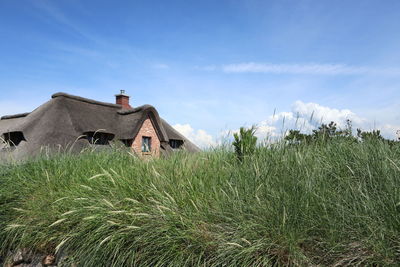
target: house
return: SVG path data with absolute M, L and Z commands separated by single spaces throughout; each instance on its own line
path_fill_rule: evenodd
M 65 148 L 78 152 L 88 147 L 104 148 L 109 147 L 111 143 L 118 144 L 131 148 L 137 155 L 158 157 L 172 153 L 176 150 L 185 150 L 191 152 L 199 151 L 199 148 L 178 132 L 164 120 L 160 117 L 156 109 L 150 105 L 145 105 L 137 107 L 132 107 L 129 102 L 129 96 L 122 90 L 120 94 L 116 94 L 116 103 L 106 103 L 71 95 L 64 93 L 53 94 L 50 100 L 29 113 L 4 116 L 0 118 L 0 159 L 10 157 L 17 159 L 21 159 L 36 155 L 45 147 L 50 150 Z

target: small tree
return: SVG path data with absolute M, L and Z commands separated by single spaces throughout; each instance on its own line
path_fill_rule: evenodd
M 384 140 L 384 139 L 381 135 L 380 130 L 374 130 L 370 132 L 366 131 L 362 131 L 361 129 L 357 129 L 357 136 L 363 141 L 380 140 Z
M 322 140 L 326 141 L 329 140 L 329 139 L 340 135 L 340 133 L 337 129 L 337 124 L 334 122 L 332 121 L 328 124 L 321 124 L 321 126 L 319 126 L 317 130 L 313 130 L 313 135 L 314 139 L 318 140 Z
M 251 128 L 247 129 L 243 127 L 240 128 L 239 133 L 234 133 L 234 140 L 233 145 L 237 156 L 240 161 L 243 161 L 244 157 L 252 154 L 255 152 L 256 148 L 257 137 L 255 136 L 256 128 L 254 125 Z
M 302 133 L 298 130 L 289 130 L 289 131 L 285 137 L 284 136 L 284 140 L 288 141 L 289 144 L 297 144 L 304 143 L 308 144 L 311 143 L 313 135 L 305 134 Z
M 352 134 L 352 124 L 350 120 L 346 120 L 346 127 L 343 129 L 338 129 L 337 124 L 332 121 L 328 124 L 322 124 L 317 129 L 313 130 L 311 134 L 304 134 L 297 130 L 289 130 L 288 134 L 285 136 L 285 140 L 290 144 L 309 144 L 321 141 L 325 142 L 330 141 L 336 139 L 343 139 L 351 141 L 356 141 Z

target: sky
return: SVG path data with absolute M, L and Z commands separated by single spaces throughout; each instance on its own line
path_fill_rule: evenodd
M 139 1 L 67 0 L 0 0 L 0 116 L 31 111 L 48 100 L 58 91 L 106 102 L 114 102 L 116 93 L 123 89 L 130 95 L 132 106 L 152 104 L 164 119 L 201 147 L 212 146 L 242 126 L 257 125 L 260 139 L 272 136 L 280 136 L 290 127 L 307 132 L 323 123 L 334 121 L 342 128 L 348 118 L 355 128 L 366 130 L 380 129 L 386 138 L 396 138 L 400 125 L 400 1 L 345 0 L 329 1 L 314 0 L 278 1 L 261 0 Z

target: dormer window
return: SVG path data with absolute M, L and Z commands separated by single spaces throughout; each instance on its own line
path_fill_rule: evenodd
M 170 144 L 171 148 L 175 149 L 179 149 L 181 148 L 183 144 L 183 140 L 171 139 L 169 141 L 169 146 Z
M 142 152 L 151 152 L 151 137 L 143 136 L 142 139 Z
M 98 132 L 98 131 L 96 132 L 86 132 L 83 134 L 85 139 L 86 138 L 89 142 L 90 144 L 97 145 L 109 145 L 109 142 L 113 139 L 115 135 L 111 133 L 102 132 Z
M 10 147 L 15 147 L 19 145 L 22 141 L 26 141 L 26 140 L 22 132 L 20 131 L 16 131 L 12 132 L 4 133 L 2 137 L 3 140 L 2 141 Z
M 133 139 L 120 139 L 120 140 L 125 146 L 130 147 L 132 146 Z

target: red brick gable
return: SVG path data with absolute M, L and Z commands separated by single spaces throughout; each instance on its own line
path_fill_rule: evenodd
M 159 157 L 160 153 L 160 141 L 154 126 L 150 118 L 148 116 L 147 119 L 144 121 L 132 143 L 131 147 L 133 151 L 139 155 L 148 156 L 146 155 L 151 155 L 157 157 Z M 151 139 L 151 151 L 149 152 L 142 152 L 142 141 L 143 137 L 150 137 Z

